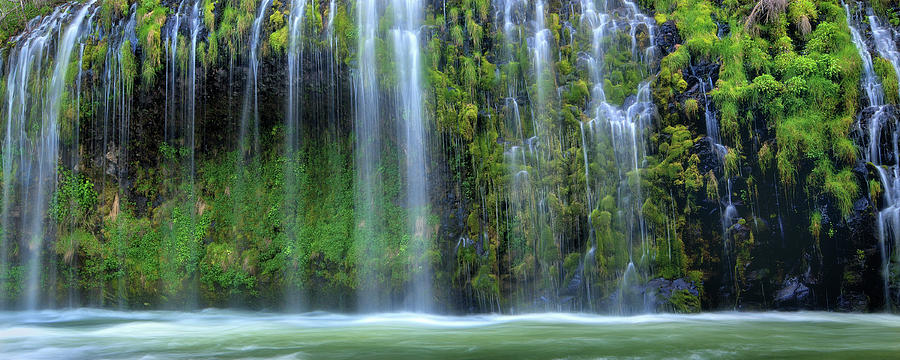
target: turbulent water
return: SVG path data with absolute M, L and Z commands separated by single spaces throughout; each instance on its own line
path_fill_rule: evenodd
M 0 344 L 6 358 L 281 358 L 376 359 L 465 358 L 568 359 L 607 358 L 771 358 L 776 357 L 837 359 L 842 358 L 879 359 L 896 357 L 900 352 L 900 320 L 897 316 L 820 313 L 721 313 L 689 316 L 653 315 L 630 317 L 608 317 L 578 314 L 540 314 L 521 316 L 482 316 L 448 317 L 413 314 L 386 314 L 366 316 L 353 316 L 322 313 L 291 315 L 210 310 L 192 313 L 172 312 L 122 312 L 81 309 L 82 310 L 0 313 Z

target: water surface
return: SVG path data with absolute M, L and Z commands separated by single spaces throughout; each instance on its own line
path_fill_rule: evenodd
M 193 312 L 126 312 L 90 309 L 27 312 L 0 312 L 0 357 L 12 359 L 85 359 L 118 358 L 168 359 L 177 358 L 381 359 L 590 359 L 605 358 L 696 359 L 792 358 L 805 359 L 879 359 L 900 358 L 900 316 L 876 314 L 798 313 L 714 313 L 695 315 L 650 315 L 626 317 L 550 313 L 526 315 L 439 316 L 407 313 L 362 315 L 343 315 L 326 313 L 286 314 L 208 310 Z

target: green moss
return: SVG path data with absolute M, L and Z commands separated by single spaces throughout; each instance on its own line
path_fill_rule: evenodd
M 62 224 L 84 224 L 95 210 L 98 194 L 94 188 L 94 184 L 83 174 L 77 174 L 67 170 L 61 169 L 59 176 L 61 180 L 52 198 L 49 213 L 53 219 Z
M 125 96 L 132 96 L 134 85 L 134 81 L 137 76 L 137 65 L 136 60 L 132 51 L 132 45 L 129 40 L 125 40 L 120 46 L 120 51 L 119 58 L 122 74 L 122 78 L 125 90 Z
M 162 57 L 161 29 L 166 20 L 169 9 L 160 5 L 159 0 L 146 0 L 141 3 L 137 10 L 136 17 L 137 23 L 136 30 L 139 43 L 142 49 L 143 56 L 141 73 L 144 86 L 149 88 L 154 84 L 157 73 L 163 68 Z
M 582 80 L 580 80 L 573 83 L 564 95 L 565 100 L 568 104 L 572 104 L 583 108 L 585 107 L 589 98 L 590 94 L 587 83 Z
M 286 48 L 287 43 L 288 31 L 287 26 L 284 26 L 276 31 L 271 33 L 269 37 L 269 44 L 274 51 L 279 54 L 283 54 Z
M 691 98 L 686 100 L 685 99 L 684 107 L 684 111 L 688 118 L 695 119 L 699 116 L 699 105 L 696 99 Z
M 203 15 L 203 20 L 205 27 L 211 34 L 215 33 L 216 28 L 215 13 L 216 0 L 203 0 L 203 5 L 202 9 Z
M 680 313 L 698 313 L 701 309 L 699 297 L 691 294 L 688 290 L 675 290 L 668 299 L 668 303 L 675 312 Z
M 891 64 L 886 60 L 880 57 L 875 57 L 873 60 L 873 65 L 875 73 L 877 74 L 881 82 L 884 95 L 884 99 L 885 103 L 894 104 L 900 103 L 900 97 L 898 97 L 898 82 L 897 75 Z

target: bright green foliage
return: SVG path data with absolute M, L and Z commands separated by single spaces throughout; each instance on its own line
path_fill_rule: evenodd
M 132 51 L 132 45 L 129 40 L 125 40 L 120 47 L 120 59 L 123 78 L 122 80 L 125 87 L 125 96 L 131 96 L 133 92 L 135 79 L 137 76 L 137 65 L 136 60 Z
M 676 313 L 695 313 L 700 312 L 701 306 L 699 297 L 691 294 L 688 290 L 674 290 L 668 300 L 669 304 Z
M 885 103 L 894 104 L 900 104 L 900 97 L 898 97 L 898 80 L 896 71 L 888 61 L 880 57 L 875 57 L 873 60 L 873 64 L 874 70 L 878 77 L 881 81 L 882 89 L 884 93 L 884 99 Z
M 280 54 L 284 52 L 286 48 L 288 39 L 288 30 L 287 26 L 284 26 L 269 35 L 269 44 L 275 52 Z
M 445 9 L 426 8 L 422 48 L 425 113 L 430 126 L 430 177 L 446 176 L 441 183 L 460 211 L 426 209 L 450 217 L 445 225 L 429 215 L 426 227 L 459 226 L 460 238 L 439 240 L 424 255 L 434 266 L 436 283 L 503 309 L 565 287 L 581 271 L 599 301 L 613 301 L 629 262 L 646 271 L 639 278 L 688 279 L 700 288 L 700 297 L 683 290 L 674 292 L 665 307 L 677 312 L 695 312 L 709 301 L 701 286 L 724 268 L 732 276 L 716 286 L 733 286 L 738 299 L 752 284 L 778 282 L 785 269 L 760 273 L 756 239 L 769 234 L 778 220 L 768 195 L 790 205 L 802 234 L 790 239 L 788 248 L 816 248 L 853 209 L 854 200 L 866 195 L 878 202 L 883 190 L 877 180 L 861 186 L 851 168 L 860 156 L 850 134 L 858 108 L 860 61 L 850 39 L 842 7 L 837 1 L 792 0 L 771 19 L 746 24 L 755 3 L 732 0 L 639 1 L 659 25 L 673 20 L 683 41 L 658 63 L 637 61 L 631 42 L 643 49 L 649 40 L 645 30 L 609 32 L 595 45 L 582 19 L 550 3 L 545 19 L 550 36 L 550 60 L 537 75 L 526 23 L 506 29 L 494 20 L 489 0 L 448 0 Z M 105 171 L 85 160 L 86 172 L 63 172 L 50 209 L 59 236 L 54 248 L 63 272 L 77 274 L 79 288 L 102 305 L 128 300 L 131 307 L 154 306 L 162 302 L 188 304 L 199 297 L 214 307 L 240 303 L 274 306 L 287 289 L 302 289 L 320 307 L 351 308 L 363 270 L 374 269 L 379 288 L 398 295 L 407 289 L 409 268 L 415 262 L 404 203 L 402 147 L 393 135 L 383 136 L 375 204 L 360 204 L 354 176 L 353 136 L 347 109 L 353 98 L 338 85 L 336 130 L 312 126 L 320 108 L 304 113 L 301 149 L 285 155 L 281 121 L 282 99 L 261 98 L 262 150 L 251 157 L 205 135 L 220 124 L 198 116 L 198 147 L 193 175 L 187 165 L 192 153 L 180 141 L 148 145 L 145 140 L 132 140 L 127 179 L 119 189 Z M 296 40 L 306 56 L 335 56 L 337 79 L 349 79 L 356 64 L 357 28 L 355 2 L 339 1 L 334 15 L 323 2 L 308 2 L 300 39 L 292 39 L 286 18 L 292 4 L 276 0 L 264 13 L 259 56 L 281 62 Z M 259 9 L 260 0 L 205 0 L 201 3 L 205 37 L 196 49 L 205 70 L 245 64 L 250 27 Z M 602 118 L 592 108 L 592 90 L 601 88 L 609 103 L 623 105 L 645 79 L 651 82 L 658 118 L 648 119 L 641 148 L 648 154 L 637 170 L 624 173 Z M 127 40 L 111 52 L 120 62 L 124 92 L 156 89 L 164 65 L 161 32 L 172 9 L 158 0 L 138 2 L 136 45 Z M 375 43 L 380 101 L 390 105 L 398 77 L 390 34 L 395 18 L 389 5 L 380 15 Z M 83 69 L 97 82 L 111 49 L 103 38 L 86 40 Z M 704 136 L 707 103 L 716 117 L 726 154 L 716 159 Z M 883 58 L 874 60 L 888 103 L 898 103 L 897 75 Z M 601 77 L 596 85 L 583 60 L 593 45 L 604 46 Z M 99 13 L 106 25 L 125 16 L 129 1 L 104 1 Z M 700 95 L 696 77 L 712 63 L 719 64 L 712 90 Z M 1 294 L 20 294 L 21 267 L 0 268 L 2 278 L 13 280 Z M 709 220 L 722 212 L 728 198 L 740 209 L 731 227 Z M 164 119 L 135 111 L 133 118 L 141 135 Z M 366 205 L 380 210 L 376 232 L 359 220 Z M 392 129 L 404 117 L 385 108 L 377 115 L 385 129 Z M 63 114 L 67 120 L 100 108 L 86 97 L 82 107 Z M 512 151 L 537 136 L 540 154 Z M 178 63 L 187 65 L 187 40 L 178 39 Z M 618 190 L 626 188 L 639 197 L 631 206 Z M 0 25 L 1 37 L 19 26 L 5 20 Z M 319 103 L 319 92 L 311 92 L 303 103 Z M 323 28 L 328 15 L 334 16 L 332 33 Z M 884 3 L 873 4 L 878 12 L 889 11 Z M 71 121 L 61 131 L 71 138 Z M 541 212 L 520 204 L 541 204 Z
M 94 188 L 94 184 L 83 174 L 77 174 L 64 169 L 59 172 L 61 180 L 51 202 L 49 213 L 58 223 L 65 224 L 75 223 L 76 224 L 84 224 L 93 213 L 97 204 L 98 198 L 98 194 Z
M 163 67 L 162 56 L 161 31 L 162 27 L 165 23 L 169 9 L 159 3 L 159 0 L 143 0 L 137 10 L 136 17 L 137 24 L 136 29 L 138 40 L 143 51 L 142 72 L 142 84 L 146 87 L 152 86 L 156 78 L 157 74 Z
M 731 259 L 733 288 L 747 287 L 747 268 L 754 266 L 756 241 L 763 220 L 752 218 L 736 219 L 735 228 L 715 231 L 694 212 L 703 206 L 702 199 L 721 203 L 726 195 L 741 201 L 744 207 L 772 206 L 771 200 L 759 198 L 758 192 L 771 193 L 773 188 L 762 189 L 757 178 L 770 185 L 776 179 L 777 195 L 799 200 L 798 193 L 808 201 L 798 207 L 806 219 L 816 213 L 819 225 L 810 227 L 810 237 L 792 240 L 816 246 L 816 237 L 832 236 L 824 221 L 837 222 L 852 212 L 854 201 L 861 195 L 857 177 L 850 169 L 857 160 L 858 150 L 850 134 L 857 111 L 861 62 L 850 38 L 843 9 L 838 1 L 792 1 L 772 19 L 758 16 L 754 21 L 746 21 L 757 2 L 724 1 L 718 7 L 713 1 L 698 0 L 681 2 L 653 1 L 657 22 L 674 19 L 684 43 L 662 59 L 653 90 L 654 99 L 661 113 L 661 127 L 651 135 L 650 142 L 656 147 L 645 176 L 651 186 L 643 188 L 645 198 L 653 200 L 654 205 L 644 204 L 646 220 L 657 228 L 665 229 L 668 236 L 657 240 L 657 273 L 667 277 L 697 269 L 707 273 L 720 271 L 717 263 Z M 721 173 L 700 173 L 685 141 L 704 133 L 705 128 L 695 129 L 684 124 L 702 124 L 703 113 L 694 99 L 676 100 L 679 93 L 688 90 L 690 66 L 701 64 L 707 59 L 720 63 L 716 81 L 709 94 L 715 108 L 721 137 L 728 151 L 723 160 Z M 682 245 L 685 267 L 673 272 L 667 248 L 675 250 Z M 890 64 L 876 58 L 876 69 L 883 78 L 895 76 Z M 885 89 L 887 102 L 897 102 L 895 86 L 889 84 Z M 729 258 L 719 258 L 721 243 L 731 241 Z M 821 203 L 839 215 L 821 216 Z M 731 178 L 731 194 L 726 193 L 725 178 Z M 657 213 L 662 209 L 668 214 L 661 224 Z M 714 21 L 729 25 L 728 31 L 721 31 Z M 778 218 L 773 215 L 765 220 L 769 226 Z

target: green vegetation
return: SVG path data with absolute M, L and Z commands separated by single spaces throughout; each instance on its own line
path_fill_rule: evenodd
M 489 0 L 447 0 L 439 10 L 428 4 L 421 33 L 425 112 L 429 123 L 429 173 L 435 185 L 424 226 L 436 243 L 424 256 L 433 267 L 436 286 L 451 288 L 435 300 L 481 310 L 542 308 L 537 299 L 557 300 L 582 296 L 559 293 L 573 284 L 598 302 L 571 306 L 618 309 L 629 295 L 626 271 L 632 265 L 639 284 L 655 278 L 688 280 L 700 294 L 678 289 L 658 307 L 685 313 L 747 301 L 765 305 L 792 270 L 824 267 L 823 247 L 848 234 L 848 222 L 863 196 L 878 206 L 885 188 L 853 170 L 861 156 L 851 134 L 860 108 L 860 63 L 839 1 L 640 0 L 640 5 L 657 25 L 677 32 L 681 39 L 657 63 L 640 51 L 651 44 L 644 26 L 607 32 L 596 41 L 588 23 L 551 3 L 544 18 L 550 38 L 548 62 L 536 67 L 529 22 L 506 28 L 493 16 Z M 291 3 L 275 0 L 263 13 L 260 54 L 269 73 L 259 77 L 259 147 L 253 154 L 236 149 L 235 123 L 239 120 L 243 78 L 251 28 L 262 0 L 205 0 L 200 4 L 203 29 L 197 46 L 199 87 L 194 149 L 189 149 L 182 100 L 164 99 L 167 41 L 162 33 L 176 10 L 159 0 L 103 1 L 98 12 L 103 32 L 124 21 L 135 3 L 136 40 L 86 36 L 81 67 L 70 66 L 68 81 L 81 71 L 86 79 L 81 89 L 67 88 L 66 110 L 59 128 L 77 164 L 64 163 L 49 209 L 56 237 L 51 250 L 68 289 L 75 288 L 94 304 L 153 308 L 165 304 L 274 307 L 295 290 L 319 308 L 353 308 L 364 270 L 375 270 L 374 286 L 393 296 L 406 292 L 414 260 L 405 200 L 403 140 L 393 132 L 406 115 L 392 110 L 398 78 L 390 32 L 396 20 L 390 5 L 379 14 L 375 50 L 382 131 L 375 200 L 364 205 L 357 182 L 353 140 L 370 135 L 353 131 L 353 70 L 357 65 L 356 2 L 339 0 L 332 15 L 326 2 L 308 2 L 298 39 L 292 39 Z M 601 92 L 612 106 L 630 105 L 643 81 L 650 82 L 654 107 L 635 144 L 640 154 L 625 153 L 604 113 L 594 108 Z M 282 68 L 288 53 L 303 55 L 303 74 L 298 149 L 286 154 Z M 886 103 L 899 104 L 896 74 L 888 61 L 876 56 L 873 64 L 884 88 Z M 14 262 L 0 270 L 5 297 L 20 296 L 23 269 Z M 842 288 L 859 292 L 864 265 L 841 258 Z M 182 33 L 176 41 L 177 85 L 188 62 L 189 41 Z M 0 36 L 7 40 L 23 26 L 17 10 L 0 21 Z M 105 100 L 100 90 L 108 69 L 113 69 L 122 93 Z M 707 107 L 717 122 L 723 149 L 711 145 L 706 133 Z M 592 75 L 589 60 L 597 45 L 603 47 L 600 71 Z M 128 131 L 127 159 L 119 164 L 119 135 Z M 375 208 L 377 225 L 366 224 L 360 213 Z M 872 3 L 878 14 L 894 14 L 889 3 Z M 48 13 L 51 7 L 25 7 L 28 16 Z M 107 101 L 124 108 L 107 115 Z M 714 81 L 704 95 L 698 81 Z M 98 135 L 98 124 L 117 128 Z M 721 218 L 731 204 L 734 218 Z M 7 250 L 19 257 L 18 243 Z M 324 28 L 333 15 L 333 29 Z
M 0 40 L 2 40 L 4 47 L 10 45 L 11 38 L 23 30 L 28 22 L 33 18 L 51 13 L 53 6 L 59 1 L 51 0 L 24 1 L 6 0 L 0 0 Z

